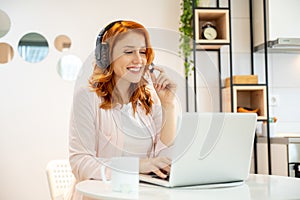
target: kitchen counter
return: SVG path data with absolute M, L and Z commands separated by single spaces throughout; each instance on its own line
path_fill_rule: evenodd
M 295 170 L 293 167 L 295 163 L 300 163 L 300 137 L 295 137 L 295 135 L 287 134 L 276 134 L 277 137 L 271 137 L 270 139 L 271 161 L 272 175 L 291 176 L 295 176 Z M 268 170 L 267 137 L 263 137 L 259 136 L 257 139 L 257 159 L 258 173 L 264 174 L 268 174 Z
M 273 144 L 289 144 L 293 143 L 293 144 L 295 143 L 300 144 L 300 137 L 283 137 L 277 136 L 279 137 L 271 137 L 270 139 L 270 143 Z M 260 143 L 267 143 L 267 137 L 257 137 L 257 142 Z

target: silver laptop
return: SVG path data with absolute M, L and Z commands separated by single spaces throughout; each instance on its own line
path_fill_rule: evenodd
M 151 175 L 140 175 L 140 181 L 168 187 L 190 186 L 217 187 L 224 187 L 242 184 L 249 175 L 254 138 L 256 125 L 257 115 L 253 113 L 184 113 L 179 121 L 176 138 L 173 146 L 161 152 L 160 155 L 172 158 L 171 170 L 167 181 Z

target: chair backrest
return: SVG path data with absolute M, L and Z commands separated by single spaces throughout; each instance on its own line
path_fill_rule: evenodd
M 50 192 L 50 193 L 52 200 L 64 199 L 65 194 L 70 188 L 75 179 L 73 174 L 72 173 L 70 165 L 68 160 L 51 160 L 47 165 L 46 170 L 48 181 Z

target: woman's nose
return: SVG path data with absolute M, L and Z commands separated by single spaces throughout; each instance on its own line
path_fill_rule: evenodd
M 142 56 L 141 56 L 139 51 L 135 51 L 133 61 L 135 63 L 142 63 Z

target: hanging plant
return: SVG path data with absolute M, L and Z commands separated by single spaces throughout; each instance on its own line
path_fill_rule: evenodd
M 179 28 L 180 36 L 180 44 L 179 49 L 180 47 L 180 53 L 179 51 L 180 56 L 184 58 L 185 75 L 188 76 L 190 72 L 191 68 L 192 70 L 194 66 L 193 64 L 193 60 L 191 58 L 192 50 L 193 30 L 192 22 L 193 18 L 193 11 L 194 13 L 193 6 L 193 0 L 182 0 L 180 5 L 181 7 L 180 24 Z M 198 5 L 198 0 L 195 0 L 195 5 Z

